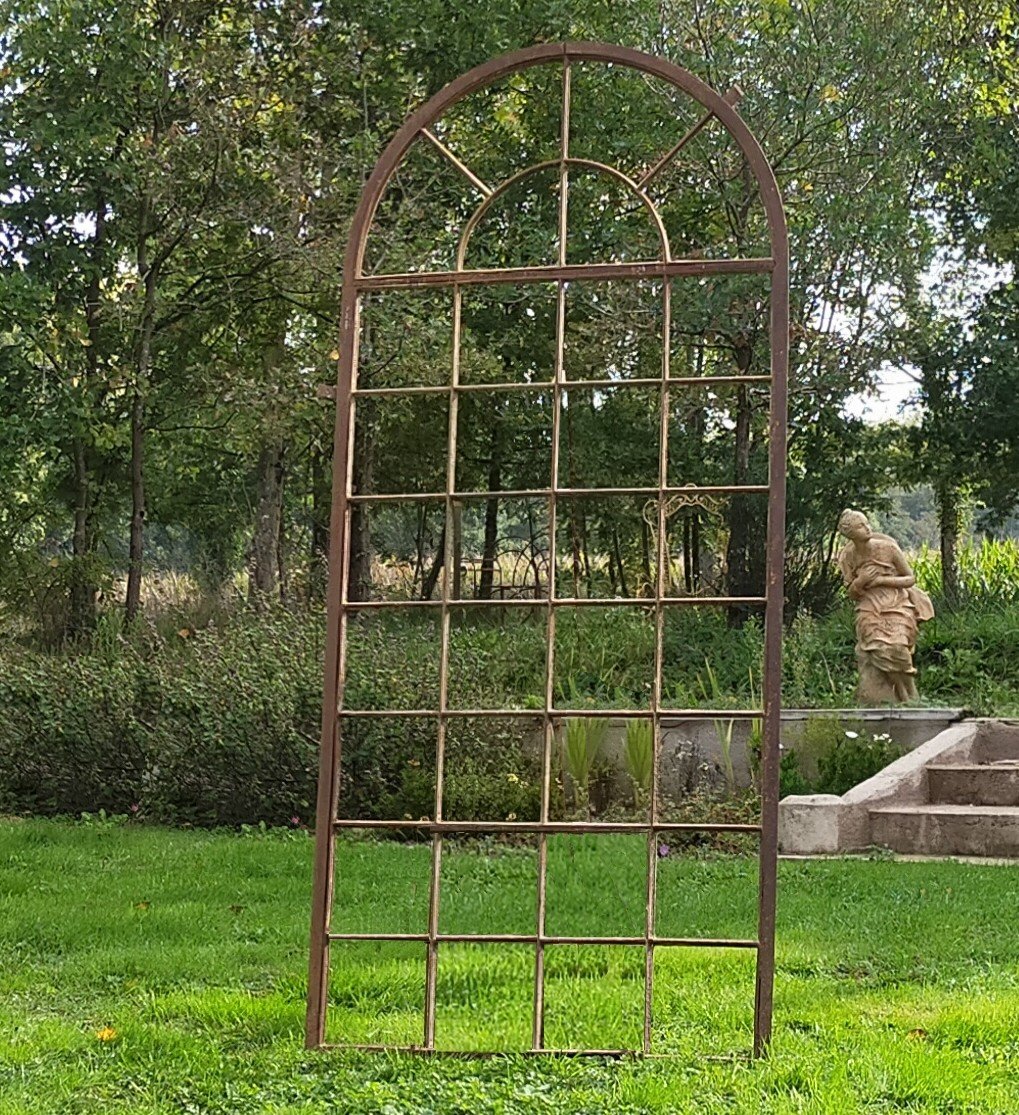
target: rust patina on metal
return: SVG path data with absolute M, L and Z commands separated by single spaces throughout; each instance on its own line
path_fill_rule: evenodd
M 771 1038 L 774 971 L 788 347 L 788 241 L 782 202 L 772 170 L 757 141 L 735 110 L 739 90 L 720 95 L 678 65 L 637 51 L 598 43 L 569 42 L 536 46 L 495 58 L 458 78 L 409 117 L 380 158 L 363 191 L 349 237 L 343 272 L 340 343 L 335 398 L 336 405 L 328 601 L 328 627 L 322 712 L 306 1036 L 310 1049 L 325 1045 L 330 941 L 413 941 L 425 945 L 426 968 L 423 1040 L 413 1051 L 435 1052 L 436 975 L 442 942 L 527 944 L 535 950 L 532 1051 L 600 1054 L 651 1053 L 653 950 L 665 947 L 731 947 L 756 951 L 753 1053 L 763 1055 Z M 349 511 L 356 502 L 442 501 L 449 522 L 457 502 L 486 494 L 456 491 L 458 397 L 467 392 L 541 390 L 553 394 L 551 474 L 547 488 L 500 493 L 500 497 L 539 497 L 548 501 L 548 552 L 556 554 L 556 500 L 573 495 L 647 495 L 657 509 L 657 573 L 654 597 L 642 601 L 657 631 L 653 688 L 649 708 L 609 710 L 555 708 L 552 695 L 556 613 L 562 606 L 617 606 L 628 601 L 556 597 L 554 575 L 539 603 L 546 623 L 546 680 L 542 721 L 542 793 L 539 822 L 467 822 L 442 819 L 444 746 L 451 717 L 521 717 L 522 710 L 450 709 L 448 699 L 450 609 L 473 605 L 535 607 L 535 600 L 460 600 L 451 597 L 451 577 L 444 574 L 441 599 L 434 601 L 348 601 Z M 753 710 L 667 709 L 668 718 L 763 718 L 760 825 L 672 824 L 660 822 L 657 770 L 661 744 L 664 613 L 669 606 L 764 604 L 763 708 Z M 770 375 L 711 377 L 711 383 L 770 385 L 769 485 L 672 488 L 667 482 L 669 388 L 703 385 L 699 377 L 672 378 L 669 371 L 670 278 L 735 273 L 770 273 Z M 650 279 L 662 280 L 663 358 L 661 378 L 626 381 L 625 387 L 651 386 L 661 391 L 660 479 L 657 488 L 574 489 L 560 486 L 558 445 L 563 392 L 567 388 L 620 386 L 620 380 L 566 381 L 563 369 L 566 283 L 576 281 Z M 771 253 L 767 258 L 673 259 L 662 219 L 644 187 L 711 121 L 720 122 L 738 146 L 756 183 L 768 223 Z M 635 180 L 614 167 L 570 156 L 570 87 L 572 62 L 629 67 L 669 83 L 704 106 L 704 117 Z M 661 834 L 689 831 L 759 833 L 758 935 L 752 940 L 663 937 L 655 933 L 657 843 Z M 651 719 L 655 751 L 648 823 L 560 822 L 548 818 L 555 723 L 570 715 Z M 562 67 L 562 110 L 559 159 L 523 168 L 493 188 L 475 175 L 430 130 L 445 111 L 471 93 L 507 75 L 542 64 Z M 431 143 L 483 197 L 461 234 L 453 271 L 364 275 L 364 250 L 380 198 L 411 145 L 421 137 Z M 645 947 L 644 1024 L 642 1050 L 548 1050 L 544 1038 L 544 949 L 557 943 Z M 645 934 L 639 937 L 568 937 L 548 935 L 545 925 L 548 834 L 561 833 L 646 833 L 648 852 Z M 665 582 L 667 506 L 672 495 L 768 494 L 766 590 L 763 597 L 672 597 Z M 427 931 L 417 934 L 331 932 L 336 831 L 354 828 L 415 829 L 432 837 L 432 860 Z M 433 717 L 437 722 L 436 783 L 433 821 L 337 819 L 343 720 L 356 717 Z M 537 916 L 534 934 L 444 934 L 439 932 L 440 870 L 444 836 L 448 833 L 514 833 L 535 835 L 538 842 Z M 461 384 L 459 380 L 461 293 L 465 286 L 537 282 L 557 283 L 556 354 L 553 378 L 546 383 Z M 347 711 L 343 701 L 349 615 L 378 607 L 436 608 L 441 616 L 439 708 Z M 359 390 L 356 380 L 360 301 L 368 291 L 438 287 L 453 287 L 453 354 L 450 385 Z M 355 409 L 358 396 L 448 395 L 449 403 L 446 484 L 442 493 L 354 494 L 351 472 Z M 566 264 L 566 224 L 570 169 L 593 169 L 619 181 L 644 206 L 660 240 L 660 258 L 641 262 Z M 551 168 L 559 173 L 557 264 L 472 271 L 464 266 L 470 236 L 491 204 L 521 178 Z M 452 565 L 452 532 L 446 531 L 445 571 Z

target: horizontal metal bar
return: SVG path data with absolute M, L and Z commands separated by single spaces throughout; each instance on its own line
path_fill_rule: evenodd
M 664 606 L 705 606 L 764 605 L 767 598 L 758 596 L 735 597 L 714 596 L 666 597 L 657 602 L 653 599 L 641 597 L 584 598 L 557 597 L 550 600 L 544 594 L 541 598 L 523 597 L 487 599 L 475 598 L 452 599 L 447 603 L 450 609 L 522 608 L 575 607 L 639 606 L 652 608 L 658 603 Z M 414 599 L 384 599 L 365 601 L 349 601 L 344 606 L 348 612 L 355 612 L 391 609 L 442 609 L 443 601 L 439 599 L 422 600 Z
M 480 501 L 496 497 L 500 499 L 547 498 L 554 494 L 558 498 L 592 498 L 608 496 L 629 496 L 658 497 L 659 491 L 658 487 L 622 487 L 618 488 L 560 488 L 526 489 L 495 491 L 455 491 L 449 496 L 455 501 Z M 683 494 L 693 496 L 707 496 L 737 494 L 768 494 L 768 485 L 729 485 L 707 486 L 688 485 L 663 488 L 661 493 L 666 496 Z M 446 500 L 446 492 L 399 493 L 352 494 L 348 498 L 349 503 L 396 503 L 436 501 Z
M 724 385 L 756 384 L 770 384 L 772 377 L 767 374 L 758 375 L 721 375 L 668 377 L 665 382 L 671 386 L 701 386 Z
M 754 939 L 724 939 L 657 937 L 609 937 L 599 938 L 552 936 L 544 936 L 541 943 L 555 945 L 638 945 L 643 946 L 649 943 L 655 947 L 699 947 L 722 948 L 758 948 L 758 941 Z
M 727 939 L 693 938 L 629 936 L 568 936 L 525 934 L 440 934 L 433 939 L 439 943 L 494 944 L 527 944 L 595 946 L 644 946 L 649 943 L 655 947 L 757 948 L 759 944 L 756 939 Z M 343 933 L 329 932 L 328 940 L 344 942 L 409 942 L 426 943 L 431 939 L 427 933 L 412 934 L 388 933 Z
M 440 718 L 475 718 L 479 717 L 509 719 L 541 719 L 545 714 L 543 709 L 508 709 L 504 708 L 488 709 L 479 708 L 447 709 L 440 714 L 439 709 L 370 709 L 358 710 L 339 708 L 338 716 L 354 719 Z M 743 719 L 761 719 L 764 714 L 762 709 L 673 709 L 664 707 L 659 710 L 661 718 L 671 720 L 708 719 L 714 720 Z M 649 707 L 644 709 L 554 708 L 548 711 L 553 720 L 576 717 L 624 719 L 651 718 L 654 711 Z
M 429 395 L 448 395 L 451 390 L 460 394 L 541 391 L 550 391 L 558 386 L 564 389 L 608 389 L 620 387 L 635 388 L 658 388 L 663 384 L 661 377 L 650 378 L 614 379 L 595 379 L 558 382 L 554 380 L 526 381 L 507 381 L 471 384 L 461 382 L 454 387 L 448 384 L 440 386 L 428 385 L 386 388 L 365 388 L 356 390 L 351 393 L 359 397 L 400 397 Z
M 355 277 L 354 282 L 357 291 L 366 291 L 438 286 L 586 281 L 658 279 L 711 274 L 768 273 L 775 269 L 772 257 L 745 257 L 747 258 L 703 259 L 562 265 L 547 265 L 494 269 L 470 269 L 436 272 L 388 273 Z
M 426 1046 L 366 1044 L 322 1043 L 316 1048 L 333 1051 L 410 1054 L 417 1056 L 441 1057 L 456 1060 L 481 1060 L 497 1058 L 505 1059 L 508 1054 L 533 1057 L 597 1057 L 619 1059 L 641 1057 L 640 1051 L 635 1049 L 587 1049 L 525 1048 L 509 1051 L 505 1049 L 496 1051 L 480 1050 L 444 1050 Z
M 683 597 L 663 597 L 657 601 L 652 598 L 630 597 L 595 598 L 553 598 L 552 605 L 563 607 L 608 606 L 624 606 L 629 605 L 653 607 L 659 603 L 663 606 L 702 606 L 763 605 L 767 598 L 758 596 L 733 597 L 725 596 L 685 596 Z
M 571 390 L 605 390 L 617 388 L 659 388 L 665 383 L 671 386 L 702 387 L 745 384 L 767 384 L 771 382 L 771 375 L 720 375 L 716 376 L 695 376 L 660 378 L 623 378 L 568 380 L 558 383 L 554 380 L 501 382 L 451 385 L 412 385 L 395 387 L 354 389 L 351 394 L 357 397 L 374 398 L 428 396 L 448 396 L 451 390 L 461 394 L 542 391 L 551 390 L 558 386 L 567 392 Z M 336 389 L 331 385 L 320 385 L 319 396 L 333 397 Z
M 376 820 L 340 818 L 333 821 L 334 828 L 356 830 L 375 829 L 390 830 L 411 829 L 431 833 L 469 833 L 562 834 L 699 833 L 758 833 L 761 826 L 753 824 L 675 822 L 618 822 L 500 821 L 412 820 L 396 819 Z
M 431 939 L 427 933 L 388 933 L 384 932 L 370 933 L 356 933 L 334 932 L 330 931 L 327 935 L 328 939 L 334 941 L 359 942 L 363 941 L 428 943 Z

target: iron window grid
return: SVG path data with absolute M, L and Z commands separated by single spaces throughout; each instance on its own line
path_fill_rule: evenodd
M 345 265 L 339 376 L 335 393 L 337 414 L 330 586 L 330 641 L 326 666 L 307 1029 L 308 1046 L 324 1046 L 329 943 L 333 941 L 417 941 L 427 947 L 423 1043 L 413 1051 L 435 1052 L 436 979 L 440 944 L 450 942 L 530 944 L 535 948 L 532 1052 L 549 1052 L 544 1043 L 544 949 L 553 943 L 645 947 L 645 996 L 642 1053 L 650 1053 L 655 949 L 663 946 L 752 948 L 757 954 L 754 1030 L 754 1054 L 763 1054 L 771 1036 L 777 836 L 777 772 L 783 553 L 786 374 L 788 355 L 788 261 L 784 217 L 769 166 L 751 136 L 729 110 L 739 94 L 720 99 L 676 67 L 622 48 L 570 43 L 530 48 L 484 65 L 454 83 L 407 122 L 375 169 L 356 215 Z M 349 601 L 346 594 L 350 508 L 357 503 L 443 501 L 448 524 L 457 502 L 495 493 L 456 491 L 458 398 L 471 392 L 536 390 L 553 393 L 551 478 L 548 488 L 497 493 L 499 498 L 548 498 L 548 547 L 553 563 L 545 599 L 481 601 L 451 597 L 452 532 L 446 530 L 440 601 Z M 464 266 L 467 241 L 492 200 L 536 167 L 523 168 L 492 191 L 421 123 L 502 72 L 561 58 L 563 68 L 561 147 L 557 165 L 560 179 L 558 263 L 552 266 L 470 270 Z M 717 116 L 738 140 L 762 190 L 772 238 L 772 255 L 766 259 L 672 260 L 661 220 L 643 188 L 698 131 Z M 569 157 L 570 68 L 573 58 L 629 65 L 665 77 L 709 106 L 708 114 L 635 182 L 606 165 Z M 485 198 L 466 224 L 454 271 L 364 275 L 359 268 L 377 200 L 407 147 L 419 135 L 438 148 Z M 655 932 L 658 834 L 674 832 L 750 832 L 760 836 L 758 934 L 754 939 L 659 938 Z M 719 719 L 764 719 L 761 823 L 757 825 L 667 824 L 658 819 L 662 719 Z M 662 709 L 664 614 L 669 606 L 763 604 L 767 608 L 762 710 Z M 768 494 L 767 593 L 764 597 L 669 597 L 665 596 L 666 498 L 679 490 L 687 494 Z M 554 724 L 572 715 L 651 719 L 653 738 L 651 801 L 647 823 L 553 822 L 549 817 Z M 648 864 L 644 935 L 640 937 L 557 937 L 546 933 L 547 836 L 559 832 L 634 832 L 648 835 Z M 644 495 L 657 499 L 657 567 L 654 599 L 556 598 L 556 500 L 571 495 Z M 770 273 L 772 373 L 768 376 L 670 377 L 670 279 L 711 273 Z M 539 822 L 455 822 L 442 819 L 444 751 L 448 721 L 458 716 L 540 716 L 542 723 L 542 790 Z M 767 384 L 771 389 L 768 484 L 675 489 L 668 484 L 669 389 L 723 384 Z M 330 931 L 336 831 L 355 828 L 418 828 L 432 836 L 428 931 L 421 934 L 338 934 Z M 556 615 L 560 607 L 645 606 L 655 614 L 654 692 L 648 709 L 556 709 L 552 698 Z M 656 488 L 571 489 L 559 485 L 559 431 L 564 391 L 585 387 L 622 389 L 642 386 L 660 389 L 659 483 Z M 437 722 L 434 817 L 433 821 L 337 819 L 341 724 L 346 718 L 435 717 Z M 452 610 L 475 606 L 544 608 L 546 639 L 545 699 L 541 710 L 451 709 L 448 700 L 450 621 Z M 538 896 L 535 934 L 443 934 L 438 931 L 443 835 L 469 833 L 525 833 L 538 836 Z M 639 380 L 566 380 L 563 369 L 566 284 L 577 280 L 662 279 L 662 377 Z M 379 608 L 435 607 L 441 616 L 439 707 L 433 709 L 347 710 L 342 705 L 348 616 Z M 462 291 L 466 285 L 541 282 L 557 284 L 555 377 L 546 383 L 460 384 L 459 376 Z M 451 286 L 453 293 L 453 357 L 449 385 L 361 389 L 356 384 L 359 309 L 362 295 L 371 291 Z M 449 396 L 445 491 L 432 493 L 355 493 L 351 465 L 358 397 Z M 566 264 L 566 228 L 569 170 L 576 165 L 598 169 L 624 181 L 647 208 L 662 237 L 662 259 L 642 263 Z M 561 1050 L 566 1053 L 620 1054 L 631 1050 Z

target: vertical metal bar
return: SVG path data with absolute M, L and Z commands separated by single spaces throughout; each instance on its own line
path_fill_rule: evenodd
M 547 834 L 542 832 L 538 839 L 536 923 L 535 966 L 532 1023 L 532 1049 L 538 1051 L 544 1047 L 544 938 L 546 930 L 546 914 L 547 844 Z M 540 819 L 547 822 L 551 779 L 551 762 L 553 729 L 551 720 L 546 709 L 544 718 L 543 737 L 543 764 Z
M 652 693 L 652 763 L 648 825 L 648 866 L 645 938 L 645 990 L 643 1048 L 645 1055 L 651 1052 L 653 1010 L 654 950 L 653 939 L 656 934 L 657 880 L 658 857 L 655 825 L 659 820 L 659 769 L 661 754 L 661 716 L 664 656 L 664 607 L 661 600 L 668 593 L 666 572 L 668 558 L 666 505 L 665 490 L 668 485 L 668 450 L 670 407 L 669 384 L 671 333 L 671 291 L 669 279 L 663 275 L 662 311 L 662 379 L 660 391 L 660 431 L 655 594 L 655 632 L 654 677 Z
M 441 884 L 441 863 L 443 838 L 441 833 L 435 833 L 432 838 L 430 879 L 429 892 L 428 939 L 426 947 L 426 965 L 423 1048 L 430 1050 L 435 1049 L 435 1012 L 438 954 L 438 927 Z
M 345 674 L 347 622 L 345 604 L 349 562 L 349 499 L 351 480 L 352 445 L 355 423 L 352 396 L 358 352 L 360 300 L 349 275 L 344 278 L 341 307 L 341 333 L 337 377 L 330 532 L 327 619 L 320 748 L 316 811 L 308 993 L 306 1009 L 305 1045 L 314 1049 L 324 1044 L 328 998 L 329 940 L 335 869 L 335 837 L 333 822 L 336 816 L 339 788 L 341 747 L 338 712 Z
M 755 992 L 754 1056 L 763 1056 L 771 1039 L 775 956 L 780 731 L 782 630 L 784 595 L 783 571 L 784 557 L 786 464 L 787 383 L 789 342 L 788 242 L 783 229 L 781 236 L 773 232 L 775 267 L 772 275 L 770 328 L 772 380 L 769 423 L 769 488 L 764 676 L 763 681 L 764 714 L 761 783 L 761 832 L 759 882 L 758 950 Z
M 456 511 L 452 497 L 456 486 L 456 470 L 462 299 L 462 288 L 455 284 L 453 291 L 453 319 L 452 360 L 449 399 L 445 509 L 444 553 L 442 585 L 439 679 L 439 714 L 436 745 L 434 820 L 442 821 L 445 745 L 448 726 L 448 688 L 450 632 L 451 627 L 450 600 L 457 578 L 453 568 L 459 557 L 454 540 L 453 522 Z M 429 901 L 428 940 L 426 962 L 424 1048 L 434 1050 L 439 918 L 441 891 L 442 834 L 436 832 L 433 836 Z
M 566 298 L 565 282 L 557 280 L 557 295 L 551 466 L 548 519 L 549 571 L 548 578 L 546 630 L 546 668 L 543 729 L 541 820 L 546 823 L 549 819 L 552 772 L 555 641 L 556 611 L 553 604 L 556 594 L 557 567 L 557 497 L 562 397 L 563 392 Z M 547 833 L 541 832 L 538 843 L 537 916 L 532 1034 L 532 1049 L 544 1049 L 544 940 L 546 929 L 547 864 L 548 856 Z M 567 246 L 568 173 L 571 68 L 568 59 L 564 59 L 563 69 L 558 230 L 558 260 L 560 267 L 565 265 Z
M 565 267 L 567 262 L 567 224 L 568 202 L 568 171 L 570 119 L 571 105 L 571 66 L 567 58 L 563 65 L 563 78 L 562 97 L 563 101 L 560 142 L 560 182 L 558 263 L 559 267 Z

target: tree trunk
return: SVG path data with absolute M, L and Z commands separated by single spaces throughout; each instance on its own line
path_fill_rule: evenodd
M 85 446 L 81 437 L 75 437 L 72 448 L 72 470 L 74 497 L 74 515 L 72 541 L 72 560 L 70 574 L 68 636 L 77 637 L 87 634 L 96 624 L 98 588 L 92 564 L 97 542 L 95 523 L 96 500 Z
M 569 505 L 569 521 L 572 562 L 573 596 L 580 597 L 580 582 L 583 570 L 582 565 L 582 531 L 579 513 L 579 501 L 571 499 Z M 566 406 L 565 410 L 568 462 L 568 474 L 571 487 L 576 487 L 574 440 L 573 423 L 573 407 Z M 553 555 L 553 569 L 555 565 L 555 555 Z
M 328 482 L 325 455 L 320 446 L 314 444 L 311 451 L 311 529 L 309 563 L 309 600 L 321 600 L 325 592 L 328 565 L 330 502 L 331 496 Z
M 586 518 L 581 508 L 578 512 L 577 518 L 579 529 L 581 557 L 588 597 L 594 595 L 593 575 L 588 545 L 588 538 Z
M 145 422 L 146 399 L 151 372 L 153 335 L 155 326 L 156 298 L 158 279 L 157 269 L 148 262 L 149 212 L 147 201 L 142 207 L 137 255 L 138 272 L 144 287 L 144 299 L 140 324 L 136 358 L 135 379 L 131 411 L 131 461 L 130 468 L 132 511 L 130 525 L 128 575 L 125 606 L 125 616 L 128 623 L 133 622 L 139 612 L 144 550 L 145 495 L 144 474 Z
M 532 505 L 528 502 L 527 507 L 529 549 L 529 561 L 533 578 L 533 599 L 540 599 L 543 593 L 542 573 Z M 550 568 L 548 575 L 554 577 L 554 568 Z
M 369 599 L 372 588 L 372 560 L 369 505 L 362 503 L 352 503 L 349 512 L 349 561 L 347 585 L 348 600 L 361 601 Z M 352 463 L 352 479 L 354 492 L 370 492 L 373 484 L 374 444 L 372 432 L 372 413 L 371 400 L 363 399 L 358 408 L 358 429 L 355 436 Z
M 415 557 L 412 575 L 412 587 L 416 588 L 419 583 L 423 583 L 425 562 L 425 534 L 427 526 L 427 508 L 422 504 L 417 510 L 417 522 L 415 534 Z
M 279 598 L 282 603 L 286 603 L 289 598 L 289 568 L 287 560 L 287 522 L 284 512 L 283 497 L 283 479 L 281 476 L 280 511 L 277 544 L 277 565 L 279 592 Z M 281 466 L 285 458 L 285 448 L 281 458 Z
M 69 582 L 69 613 L 67 634 L 74 638 L 83 635 L 94 629 L 97 617 L 98 585 L 94 560 L 98 542 L 96 524 L 99 496 L 95 480 L 95 460 L 90 446 L 83 434 L 77 433 L 71 440 L 73 498 L 72 561 Z M 105 199 L 100 192 L 94 210 L 95 230 L 92 243 L 92 271 L 85 299 L 85 316 L 89 343 L 86 350 L 86 372 L 84 389 L 87 400 L 91 389 L 99 380 L 102 255 L 105 249 L 107 210 Z
M 728 594 L 734 596 L 762 595 L 764 587 L 755 585 L 756 564 L 751 553 L 756 533 L 752 520 L 755 511 L 753 497 L 735 493 L 731 497 L 729 515 L 729 537 L 726 555 Z M 747 386 L 742 384 L 737 388 L 737 404 L 735 430 L 735 450 L 733 484 L 740 485 L 748 484 L 751 444 L 751 408 Z M 731 626 L 741 626 L 749 614 L 746 605 L 733 605 L 728 608 L 728 620 Z M 749 351 L 745 355 L 744 362 L 742 349 L 738 357 L 738 366 L 742 375 L 749 363 Z
M 450 573 L 452 578 L 450 599 L 463 599 L 462 571 L 462 504 L 455 501 L 452 505 L 453 524 L 452 533 L 452 552 Z
M 619 580 L 619 584 L 622 596 L 629 597 L 630 593 L 625 576 L 625 572 L 621 556 L 620 545 L 617 526 L 613 526 L 612 531 L 612 537 L 613 549 Z
M 433 597 L 445 559 L 446 526 L 444 525 L 440 533 L 434 560 L 423 580 L 421 594 L 421 600 L 429 600 Z
M 251 550 L 251 573 L 249 583 L 249 600 L 258 606 L 266 606 L 279 591 L 279 543 L 281 527 L 285 448 L 281 438 L 261 446 L 257 469 L 257 515 Z
M 954 605 L 960 600 L 960 590 L 958 566 L 958 543 L 960 524 L 960 502 L 958 489 L 949 482 L 941 482 L 935 492 L 939 526 L 942 584 L 942 594 L 947 604 Z
M 693 594 L 693 577 L 692 523 L 689 513 L 685 513 L 683 519 L 683 565 L 684 587 L 688 594 Z
M 125 617 L 128 623 L 134 622 L 140 608 L 140 597 L 144 551 L 145 492 L 143 467 L 145 410 L 142 390 L 136 385 L 132 399 L 131 418 L 131 454 L 130 475 L 132 508 L 129 537 L 128 572 L 125 605 Z
M 651 533 L 647 521 L 641 517 L 641 542 L 642 570 L 646 589 L 653 594 L 655 590 L 655 580 L 652 570 L 651 555 L 650 551 L 651 545 Z
M 701 534 L 700 511 L 696 506 L 688 510 L 690 568 L 689 577 L 689 589 L 693 594 L 700 590 L 702 578 L 702 557 L 700 539 Z M 706 415 L 704 407 L 696 407 L 692 417 L 692 431 L 694 439 L 694 451 L 700 460 L 704 458 L 704 450 Z M 698 345 L 695 355 L 695 374 L 703 377 L 706 359 L 706 352 L 702 338 L 702 343 Z

